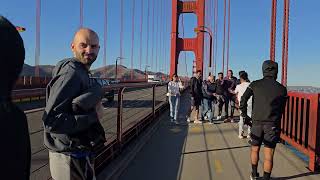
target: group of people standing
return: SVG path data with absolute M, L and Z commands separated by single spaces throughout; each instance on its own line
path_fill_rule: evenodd
M 225 122 L 234 122 L 234 116 L 235 108 L 239 107 L 240 103 L 241 97 L 248 86 L 249 86 L 250 82 L 248 78 L 248 73 L 244 71 L 239 71 L 239 79 L 233 76 L 233 71 L 228 69 L 228 73 L 226 77 L 224 77 L 222 72 L 218 73 L 218 79 L 216 80 L 214 75 L 209 75 L 206 80 L 202 80 L 201 75 L 201 71 L 197 71 L 194 77 L 191 78 L 190 83 L 191 103 L 191 107 L 187 115 L 187 121 L 191 122 L 190 114 L 194 111 L 195 115 L 193 119 L 193 122 L 198 124 L 207 121 L 211 124 L 215 121 L 222 120 Z M 183 87 L 182 83 L 178 79 L 178 77 L 175 73 L 172 78 L 168 85 L 168 92 L 170 108 L 170 113 L 171 121 L 177 124 L 179 124 L 178 118 L 180 97 L 180 91 Z M 244 124 L 243 118 L 244 117 L 240 116 L 239 127 L 239 138 L 244 138 L 244 134 L 243 129 Z M 250 98 L 247 113 L 251 117 L 252 102 Z M 215 112 L 215 106 L 219 107 L 217 116 L 214 116 Z M 223 108 L 224 107 L 225 116 L 222 116 Z M 250 134 L 250 126 L 249 128 L 248 132 Z
M 190 122 L 190 115 L 195 110 L 194 123 L 202 123 L 207 119 L 211 124 L 216 120 L 223 120 L 225 122 L 234 122 L 233 116 L 236 106 L 240 111 L 239 130 L 239 139 L 244 138 L 244 125 L 248 125 L 248 132 L 249 142 L 251 145 L 250 160 L 251 158 L 252 171 L 250 175 L 250 180 L 259 179 L 258 167 L 260 147 L 264 144 L 263 180 L 269 180 L 273 166 L 273 159 L 276 146 L 280 139 L 280 129 L 281 120 L 287 100 L 287 89 L 277 81 L 278 69 L 278 64 L 270 60 L 265 60 L 262 66 L 263 78 L 250 83 L 247 72 L 243 71 L 239 71 L 239 79 L 233 76 L 233 70 L 228 70 L 227 77 L 224 78 L 223 73 L 218 73 L 218 79 L 211 75 L 208 76 L 207 80 L 202 80 L 201 75 L 201 71 L 197 71 L 195 77 L 191 77 L 191 106 L 190 110 L 187 114 L 187 121 Z M 214 118 L 215 104 L 218 106 L 218 111 L 217 118 Z M 174 110 L 175 118 L 177 122 L 178 107 L 177 105 Z M 173 111 L 172 101 L 170 101 L 170 110 Z M 225 115 L 222 119 L 222 112 L 224 106 Z M 170 90 L 170 85 L 175 83 L 169 82 L 169 92 Z M 179 85 L 175 85 L 176 89 L 179 90 Z M 231 109 L 229 114 L 229 104 Z M 176 94 L 180 96 L 180 92 Z

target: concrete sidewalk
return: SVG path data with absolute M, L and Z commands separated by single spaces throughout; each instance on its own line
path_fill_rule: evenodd
M 187 124 L 175 125 L 169 122 L 168 112 L 161 117 L 158 129 L 154 133 L 148 141 L 132 160 L 129 165 L 122 173 L 119 179 L 122 180 L 213 180 L 244 180 L 249 179 L 251 168 L 249 157 L 250 147 L 246 139 L 242 140 L 238 139 L 238 130 L 237 123 L 206 124 Z M 274 168 L 272 175 L 273 179 L 290 179 L 313 180 L 320 179 L 320 175 L 313 174 L 308 171 L 306 163 L 299 159 L 288 149 L 284 145 L 279 144 L 276 149 Z M 181 102 L 180 119 L 181 122 L 185 121 L 185 114 L 190 106 L 188 97 L 185 95 Z M 259 171 L 263 175 L 262 165 L 264 156 L 260 156 Z

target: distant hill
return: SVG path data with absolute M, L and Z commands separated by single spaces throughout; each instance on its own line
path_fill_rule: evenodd
M 39 67 L 40 77 L 48 76 L 52 76 L 52 71 L 54 67 L 53 65 L 40 65 Z M 35 67 L 33 66 L 27 65 L 29 64 L 24 64 L 23 67 L 23 69 L 20 75 L 21 76 L 34 76 L 35 72 Z
M 115 65 L 108 65 L 108 66 L 95 69 L 91 70 L 92 75 L 96 77 L 104 77 L 104 70 L 106 73 L 106 78 L 115 78 Z M 131 77 L 131 69 L 121 65 L 118 65 L 118 78 L 130 79 Z M 41 65 L 39 66 L 40 76 L 42 77 L 46 76 L 48 77 L 52 76 L 52 71 L 55 66 L 51 65 Z M 20 75 L 21 76 L 34 76 L 35 68 L 34 66 L 31 66 L 27 64 L 24 64 L 23 69 Z M 145 79 L 145 72 L 137 69 L 133 69 L 133 78 L 136 79 Z M 156 73 L 152 72 L 148 71 L 147 74 L 154 74 Z M 161 76 L 164 74 L 162 73 L 157 73 L 157 75 Z

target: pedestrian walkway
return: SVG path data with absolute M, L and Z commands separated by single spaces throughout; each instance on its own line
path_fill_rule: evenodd
M 202 124 L 185 124 L 175 125 L 169 122 L 168 112 L 162 115 L 158 128 L 141 150 L 122 173 L 119 179 L 122 180 L 211 180 L 248 180 L 251 169 L 249 158 L 250 147 L 246 139 L 239 140 L 238 135 L 238 127 L 236 123 L 232 123 L 210 124 L 206 123 Z M 280 144 L 276 148 L 274 169 L 272 175 L 273 179 L 290 179 L 313 180 L 320 179 L 320 174 L 313 174 L 306 168 L 307 164 L 298 158 L 288 149 L 284 145 Z M 184 97 L 181 102 L 180 121 L 185 121 L 185 114 L 190 105 L 188 97 Z M 263 155 L 259 163 L 259 172 L 262 174 Z

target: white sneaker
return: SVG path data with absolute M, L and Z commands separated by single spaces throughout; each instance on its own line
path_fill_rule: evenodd
M 244 139 L 244 136 L 240 135 L 239 136 L 238 135 L 239 139 Z
M 193 122 L 196 124 L 202 124 L 202 121 L 196 120 Z
M 222 117 L 221 116 L 217 116 L 217 120 L 221 120 Z
M 189 123 L 191 122 L 191 121 L 189 117 L 187 119 L 188 124 Z

